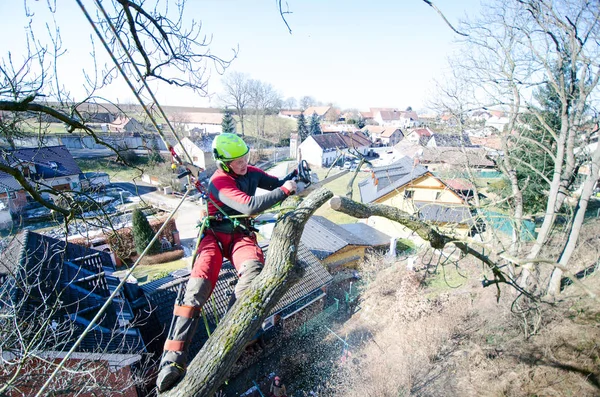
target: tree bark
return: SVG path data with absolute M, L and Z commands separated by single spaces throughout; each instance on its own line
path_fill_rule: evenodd
M 593 155 L 590 165 L 590 173 L 587 177 L 584 183 L 573 223 L 570 230 L 567 242 L 559 259 L 558 264 L 567 267 L 575 248 L 583 223 L 589 200 L 592 194 L 600 173 L 600 145 L 598 145 Z M 552 273 L 547 292 L 548 296 L 555 296 L 559 294 L 563 272 L 562 268 L 556 267 Z
M 322 188 L 311 194 L 294 210 L 286 214 L 275 226 L 265 266 L 263 270 L 244 294 L 234 305 L 190 364 L 183 380 L 175 387 L 160 396 L 213 396 L 225 381 L 231 369 L 243 351 L 247 343 L 253 339 L 265 318 L 283 295 L 294 283 L 299 276 L 296 264 L 296 257 L 301 236 L 306 222 L 313 213 L 333 195 L 329 190 Z M 298 199 L 293 196 L 284 202 L 284 206 L 295 205 L 289 202 Z

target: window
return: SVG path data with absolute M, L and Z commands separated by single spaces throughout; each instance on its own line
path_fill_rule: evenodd
M 405 190 L 404 195 L 404 199 L 413 199 L 414 195 L 414 190 Z
M 435 197 L 435 201 L 436 201 L 440 200 L 442 193 L 443 192 L 436 192 Z

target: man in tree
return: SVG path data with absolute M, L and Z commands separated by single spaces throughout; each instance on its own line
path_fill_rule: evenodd
M 211 219 L 209 228 L 205 232 L 199 247 L 199 254 L 194 264 L 182 303 L 176 302 L 174 312 L 176 320 L 165 344 L 157 386 L 161 392 L 169 389 L 183 376 L 187 362 L 187 353 L 199 321 L 200 311 L 215 287 L 224 257 L 230 260 L 238 272 L 239 280 L 235 288 L 235 298 L 239 298 L 262 269 L 264 262 L 262 250 L 258 247 L 256 238 L 246 217 L 239 225 L 229 217 L 235 215 L 255 215 L 282 201 L 296 190 L 296 183 L 291 179 L 297 174 L 293 172 L 281 180 L 268 174 L 256 167 L 248 165 L 249 149 L 243 140 L 235 134 L 224 133 L 217 136 L 213 142 L 213 153 L 219 169 L 212 176 L 209 185 L 208 215 Z M 255 196 L 257 187 L 271 191 L 267 194 Z

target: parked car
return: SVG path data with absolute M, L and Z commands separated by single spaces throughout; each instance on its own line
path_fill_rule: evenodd
M 346 161 L 343 166 L 344 169 L 350 169 L 352 165 L 352 162 L 348 161 Z

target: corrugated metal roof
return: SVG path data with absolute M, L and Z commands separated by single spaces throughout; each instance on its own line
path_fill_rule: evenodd
M 361 222 L 350 224 L 344 224 L 338 225 L 342 228 L 356 236 L 360 236 L 363 240 L 367 241 L 369 246 L 378 246 L 389 245 L 391 237 L 370 226 L 366 224 Z
M 471 226 L 474 224 L 473 216 L 470 212 L 469 208 L 465 206 L 455 205 L 444 205 L 421 202 L 414 202 L 414 203 L 418 210 L 418 215 L 421 220 L 443 223 L 465 224 Z
M 302 243 L 306 245 L 309 250 L 318 258 L 322 260 L 337 252 L 348 245 L 369 245 L 369 243 L 334 223 L 321 216 L 312 216 L 306 223 L 301 239 Z
M 400 159 L 396 162 L 386 166 L 373 168 L 371 177 L 359 182 L 358 186 L 361 196 L 362 203 L 369 203 L 418 178 L 429 172 L 426 168 L 420 165 L 415 165 L 413 160 L 405 156 Z

